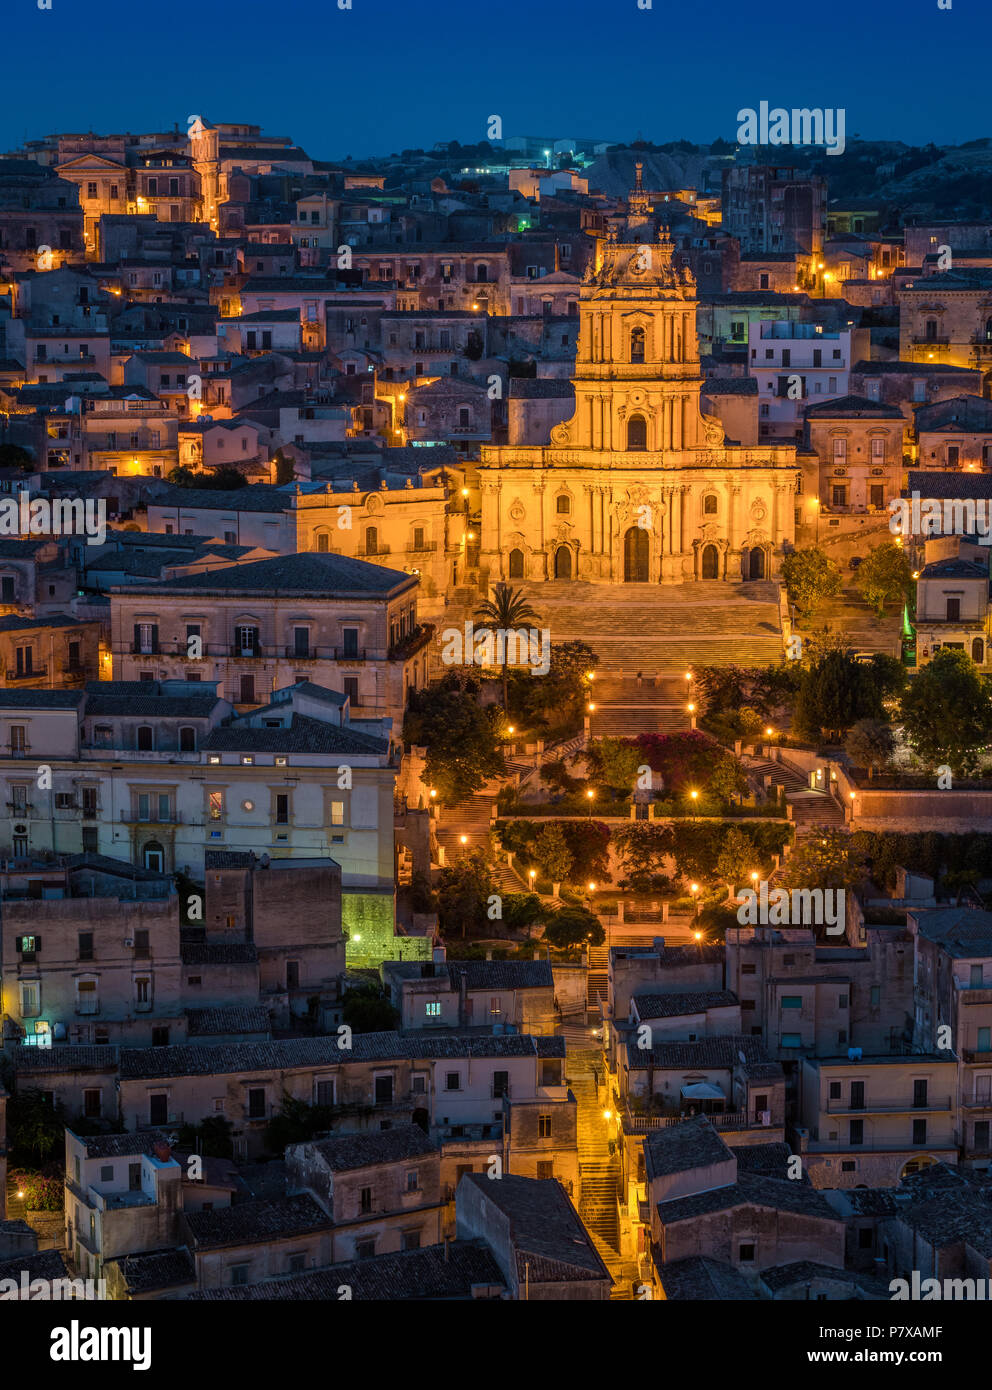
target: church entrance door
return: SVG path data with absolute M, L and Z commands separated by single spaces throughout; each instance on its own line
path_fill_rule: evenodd
M 570 580 L 572 576 L 572 557 L 570 549 L 566 546 L 561 546 L 556 550 L 554 560 L 554 579 L 559 580 Z
M 763 580 L 765 577 L 765 553 L 763 549 L 759 548 L 754 548 L 750 550 L 748 560 L 748 578 L 751 580 Z
M 710 543 L 703 547 L 701 559 L 701 579 L 706 580 L 714 580 L 718 578 L 719 572 L 719 552 L 717 546 Z
M 646 528 L 633 526 L 626 532 L 624 546 L 624 581 L 629 582 L 647 583 L 649 579 L 649 543 Z

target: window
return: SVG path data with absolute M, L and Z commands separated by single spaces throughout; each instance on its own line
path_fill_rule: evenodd
M 250 1265 L 246 1264 L 238 1264 L 230 1267 L 230 1283 L 232 1287 L 247 1286 Z
M 506 1071 L 496 1071 L 493 1075 L 492 1092 L 493 1098 L 500 1098 L 504 1096 L 508 1096 L 510 1091 L 509 1082 L 509 1073 Z
M 288 1257 L 287 1264 L 287 1272 L 290 1274 L 300 1274 L 305 1271 L 306 1263 L 306 1256 L 303 1254 L 293 1254 Z
M 926 1145 L 927 1141 L 927 1121 L 924 1119 L 914 1119 L 912 1123 L 912 1141 L 914 1146 L 919 1146 Z
M 753 1263 L 755 1259 L 755 1245 L 752 1243 L 740 1243 L 738 1251 L 738 1258 L 740 1263 Z
M 90 979 L 81 979 L 76 981 L 76 1009 L 79 1014 L 86 1015 L 99 1013 L 99 1000 L 96 980 Z
M 293 628 L 294 634 L 294 649 L 293 656 L 299 658 L 306 658 L 310 655 L 309 634 L 309 628 L 297 626 Z
M 741 968 L 741 975 L 754 975 L 756 970 L 754 963 L 744 963 Z
M 40 981 L 20 981 L 20 1010 L 22 1018 L 35 1017 L 40 1013 Z
M 330 807 L 331 814 L 330 819 L 331 824 L 337 826 L 343 825 L 345 821 L 344 811 L 345 809 L 343 801 L 336 800 L 331 802 Z
M 630 359 L 632 363 L 643 363 L 645 359 L 645 338 L 644 329 L 636 326 L 632 331 L 630 337 Z
M 831 1081 L 829 1084 L 829 1089 L 828 1094 L 830 1099 L 840 1099 L 842 1092 L 841 1083 L 838 1081 Z
M 571 511 L 571 499 L 565 495 L 557 496 L 556 503 L 556 510 L 559 515 L 568 515 Z
M 542 1139 L 548 1139 L 552 1137 L 552 1114 L 539 1114 L 538 1119 L 538 1137 Z
M 84 1103 L 83 1112 L 86 1117 L 93 1118 L 99 1118 L 101 1114 L 101 1089 L 84 1089 L 83 1096 Z M 102 1172 L 102 1181 L 113 1181 L 113 1168 L 111 1164 L 109 1175 L 104 1176 Z
M 144 725 L 138 727 L 136 733 L 136 747 L 138 751 L 153 751 L 154 747 L 154 730 L 152 726 Z
M 134 934 L 134 954 L 136 958 L 148 958 L 150 955 L 149 936 L 149 929 L 137 929 Z
M 364 1187 L 360 1189 L 360 1212 L 363 1214 L 371 1213 L 373 1209 L 373 1189 L 370 1187 Z
M 248 1117 L 253 1119 L 258 1118 L 264 1118 L 266 1113 L 265 1098 L 265 1092 L 264 1088 L 251 1088 L 248 1092 Z
M 442 1012 L 442 1006 L 440 1001 L 427 1001 L 425 1004 L 425 1015 L 428 1017 L 440 1017 Z
M 717 513 L 718 507 L 718 498 L 712 494 L 708 494 L 703 501 L 703 512 L 707 515 L 713 515 Z
M 149 1123 L 154 1126 L 168 1123 L 168 1093 L 156 1093 L 149 1096 Z
M 315 1084 L 315 1105 L 327 1107 L 333 1106 L 335 1102 L 335 1083 L 333 1078 L 328 1080 L 318 1080 Z
M 948 621 L 960 621 L 960 597 L 954 597 L 948 596 L 946 599 L 946 617 Z
M 358 677 L 354 676 L 344 676 L 342 682 L 343 688 L 343 692 L 349 700 L 351 704 L 356 706 L 360 704 L 359 695 L 359 684 Z
M 135 978 L 135 1001 L 137 1006 L 148 1006 L 151 1002 L 151 981 L 149 976 L 139 976 Z
M 990 1121 L 977 1121 L 974 1126 L 974 1149 L 980 1152 L 988 1152 L 990 1147 Z
M 554 1164 L 553 1160 L 539 1160 L 536 1165 L 537 1171 L 536 1177 L 540 1180 L 550 1180 L 554 1178 Z M 643 1179 L 638 1180 L 643 1181 Z
M 799 996 L 783 996 L 781 1002 L 781 1009 L 802 1009 L 802 998 Z
M 801 1035 L 797 1033 L 782 1033 L 780 1045 L 784 1048 L 799 1048 L 801 1045 Z
M 864 1140 L 864 1121 L 860 1119 L 855 1120 L 851 1120 L 849 1126 L 849 1144 L 852 1146 L 858 1146 L 863 1144 Z
M 94 957 L 94 936 L 93 932 L 80 932 L 78 935 L 78 945 L 77 956 L 80 961 L 92 960 Z
M 216 820 L 222 819 L 224 811 L 223 797 L 224 795 L 222 791 L 211 791 L 208 796 L 208 801 L 209 819 Z
M 375 1254 L 375 1239 L 363 1239 L 355 1242 L 355 1255 L 356 1259 L 361 1260 L 373 1258 Z
M 406 1174 L 406 1192 L 415 1192 L 419 1190 L 419 1170 L 416 1169 L 412 1170 L 408 1170 Z
M 445 1075 L 445 1091 L 456 1091 L 460 1089 L 460 1072 L 447 1072 Z
M 411 1250 L 416 1250 L 421 1248 L 421 1231 L 419 1230 L 402 1232 L 402 1248 L 404 1251 Z
M 280 793 L 276 795 L 276 814 L 275 818 L 277 824 L 289 824 L 289 795 L 285 793 Z
M 378 553 L 378 531 L 376 527 L 370 526 L 365 528 L 365 552 L 369 555 L 373 555 Z
M 391 1104 L 393 1099 L 393 1079 L 392 1074 L 378 1076 L 374 1077 L 374 1096 L 376 1104 Z
M 643 416 L 634 415 L 629 418 L 627 429 L 627 451 L 647 451 L 647 424 Z
M 928 1083 L 926 1079 L 916 1079 L 913 1083 L 913 1104 L 914 1108 L 926 1108 L 928 1103 Z

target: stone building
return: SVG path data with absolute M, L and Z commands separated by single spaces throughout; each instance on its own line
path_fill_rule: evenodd
M 484 585 L 502 580 L 586 580 L 597 584 L 678 583 L 688 579 L 762 579 L 774 576 L 785 545 L 793 540 L 794 447 L 728 448 L 720 421 L 701 412 L 699 395 L 702 382 L 696 336 L 696 286 L 664 229 L 652 245 L 648 200 L 639 186 L 630 195 L 631 217 L 601 242 L 596 264 L 581 285 L 574 416 L 551 429 L 550 445 L 482 447 L 479 472 L 482 501 L 480 580 Z

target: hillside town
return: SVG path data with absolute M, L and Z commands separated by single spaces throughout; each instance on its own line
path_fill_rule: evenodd
M 863 141 L 830 113 L 834 140 L 774 141 L 774 109 L 752 139 L 728 107 L 721 140 L 580 139 L 567 128 L 332 161 L 291 135 L 202 114 L 146 133 L 50 133 L 0 156 L 0 1292 L 26 1300 L 35 1281 L 75 1280 L 89 1298 L 125 1301 L 891 1301 L 932 1280 L 992 1280 L 992 140 L 942 147 Z

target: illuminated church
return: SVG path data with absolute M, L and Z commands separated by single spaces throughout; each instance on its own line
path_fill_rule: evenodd
M 571 418 L 553 427 L 547 446 L 484 446 L 479 471 L 482 504 L 481 565 L 483 582 L 581 580 L 599 584 L 652 584 L 773 578 L 794 535 L 795 449 L 792 445 L 727 446 L 721 421 L 701 412 L 695 278 L 676 254 L 665 229 L 655 236 L 639 175 L 624 226 L 607 234 L 581 288 L 579 337 L 574 377 L 575 411 Z

